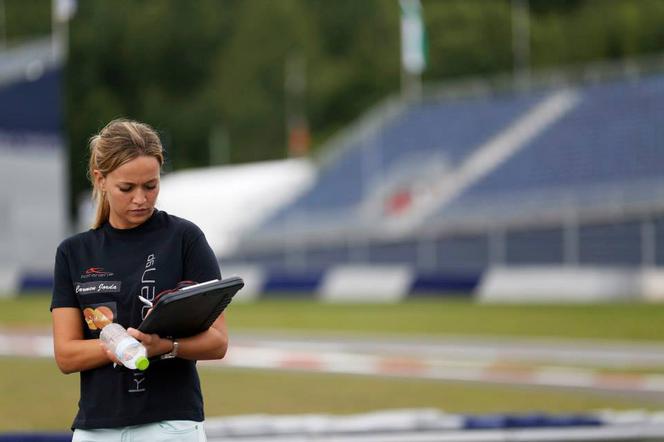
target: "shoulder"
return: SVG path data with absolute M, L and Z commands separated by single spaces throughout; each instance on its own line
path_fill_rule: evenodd
M 95 240 L 99 233 L 98 229 L 90 229 L 90 230 L 76 234 L 64 239 L 58 246 L 57 250 L 62 252 L 66 252 L 70 250 L 75 250 L 90 243 Z
M 176 216 L 160 210 L 157 215 L 159 217 L 159 221 L 168 227 L 172 231 L 183 234 L 185 236 L 191 236 L 196 237 L 204 234 L 202 230 L 193 222 L 184 218 Z

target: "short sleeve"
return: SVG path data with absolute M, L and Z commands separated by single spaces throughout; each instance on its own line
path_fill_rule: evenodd
M 54 267 L 54 279 L 52 300 L 50 309 L 65 307 L 73 307 L 78 308 L 79 304 L 74 291 L 64 244 L 62 244 L 57 248 Z
M 185 238 L 184 265 L 183 279 L 199 282 L 203 282 L 214 279 L 221 279 L 221 274 L 217 259 L 214 253 L 208 243 L 203 232 L 199 228 L 194 225 Z

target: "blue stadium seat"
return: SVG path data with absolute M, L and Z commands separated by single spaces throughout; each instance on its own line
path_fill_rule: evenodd
M 619 200 L 628 200 L 635 197 L 630 191 L 642 198 L 658 198 L 653 182 L 664 183 L 664 147 L 661 141 L 664 137 L 664 126 L 660 123 L 664 114 L 664 76 L 658 76 L 633 83 L 623 82 L 591 86 L 580 90 L 582 100 L 578 106 L 542 133 L 511 158 L 457 197 L 453 203 L 442 208 L 434 217 L 453 218 L 458 214 L 471 213 L 491 202 L 495 211 L 509 211 L 511 215 L 527 215 L 544 209 L 609 205 Z
M 458 163 L 478 146 L 531 107 L 541 99 L 541 94 L 530 95 L 500 96 L 493 99 L 461 99 L 442 102 L 432 101 L 410 106 L 397 118 L 364 139 L 357 140 L 345 148 L 343 154 L 322 169 L 315 185 L 295 202 L 282 210 L 261 228 L 277 230 L 303 214 L 310 216 L 335 214 L 346 222 L 353 221 L 344 215 L 358 207 L 363 200 L 371 196 L 371 189 L 377 186 L 387 177 L 397 172 L 401 168 L 412 163 L 416 167 L 431 158 L 441 158 L 452 166 Z
M 664 74 L 633 80 L 623 80 L 577 87 L 578 103 L 559 119 L 529 141 L 519 150 L 424 219 L 418 229 L 386 240 L 364 239 L 354 250 L 345 237 L 318 245 L 303 240 L 299 243 L 301 267 L 318 271 L 333 265 L 357 262 L 381 264 L 406 263 L 414 266 L 422 274 L 478 274 L 493 262 L 490 224 L 471 232 L 421 235 L 428 225 L 464 226 L 467 221 L 485 220 L 510 226 L 503 229 L 500 264 L 528 265 L 572 263 L 593 265 L 630 266 L 643 264 L 643 218 L 629 216 L 624 207 L 664 207 Z M 502 132 L 552 93 L 551 89 L 524 94 L 509 94 L 439 101 L 433 99 L 409 105 L 399 114 L 368 134 L 353 138 L 333 159 L 325 163 L 314 186 L 257 230 L 269 233 L 288 232 L 288 226 L 297 226 L 292 232 L 335 232 L 354 227 L 369 232 L 380 229 L 381 218 L 365 218 L 366 207 L 401 174 L 416 174 L 431 162 L 439 162 L 452 171 L 486 142 Z M 287 252 L 271 250 L 238 255 L 239 261 L 278 267 L 288 260 Z M 655 235 L 654 253 L 649 264 L 664 265 L 664 216 L 654 212 L 650 214 Z M 594 213 L 599 210 L 614 213 L 607 219 L 571 220 L 574 231 L 570 237 L 568 221 L 561 214 Z M 552 216 L 558 221 L 539 224 L 536 220 Z M 422 280 L 418 283 L 423 289 L 435 282 Z M 422 241 L 430 242 L 423 254 Z M 570 253 L 570 244 L 577 249 Z

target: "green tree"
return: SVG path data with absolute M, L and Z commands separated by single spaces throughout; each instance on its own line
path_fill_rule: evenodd
M 303 57 L 306 65 L 306 112 L 316 147 L 375 103 L 400 89 L 400 14 L 397 0 L 198 0 L 190 3 L 177 0 L 79 0 L 78 10 L 70 24 L 70 44 L 65 86 L 65 120 L 70 152 L 72 203 L 86 187 L 87 139 L 111 119 L 123 116 L 148 122 L 160 131 L 167 151 L 168 169 L 210 165 L 210 142 L 226 133 L 232 163 L 286 157 L 286 122 L 285 67 L 291 57 Z M 664 0 L 530 0 L 530 67 L 535 70 L 599 60 L 623 59 L 664 51 Z M 468 76 L 488 76 L 513 70 L 511 0 L 421 0 L 429 42 L 429 65 L 422 78 L 428 83 Z M 10 46 L 30 38 L 47 36 L 51 29 L 51 0 L 1 0 L 5 16 L 3 32 Z
M 6 38 L 6 42 L 8 46 L 21 43 L 27 39 L 38 37 L 47 37 L 51 30 L 51 0 L 3 0 L 0 4 L 0 11 L 5 17 L 0 16 L 3 19 L 0 23 L 0 38 Z
M 240 2 L 236 13 L 227 47 L 221 48 L 213 62 L 213 76 L 210 87 L 221 120 L 216 122 L 226 128 L 229 134 L 233 161 L 252 161 L 285 157 L 284 71 L 287 59 L 291 53 L 309 53 L 313 38 L 302 1 L 294 0 L 284 0 L 277 2 L 266 0 Z
M 443 2 L 430 0 L 423 2 L 425 22 L 429 39 L 429 67 L 425 74 L 425 79 L 431 81 L 453 77 L 485 75 L 510 70 L 512 66 L 511 4 L 506 1 L 474 1 L 454 0 Z
M 317 31 L 321 49 L 311 61 L 310 78 L 309 114 L 316 139 L 322 140 L 354 119 L 369 107 L 388 95 L 398 90 L 400 78 L 400 56 L 399 11 L 397 2 L 378 0 L 365 0 L 360 2 L 351 0 L 335 1 L 332 6 L 325 0 L 310 0 L 312 20 Z

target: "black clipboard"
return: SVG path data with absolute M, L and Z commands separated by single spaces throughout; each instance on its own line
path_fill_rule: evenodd
M 194 335 L 207 330 L 220 315 L 232 300 L 233 296 L 245 285 L 240 277 L 230 277 L 226 279 L 209 281 L 184 287 L 173 292 L 162 295 L 158 300 L 149 314 L 138 327 L 141 332 L 149 334 L 155 333 L 162 337 L 180 338 Z

